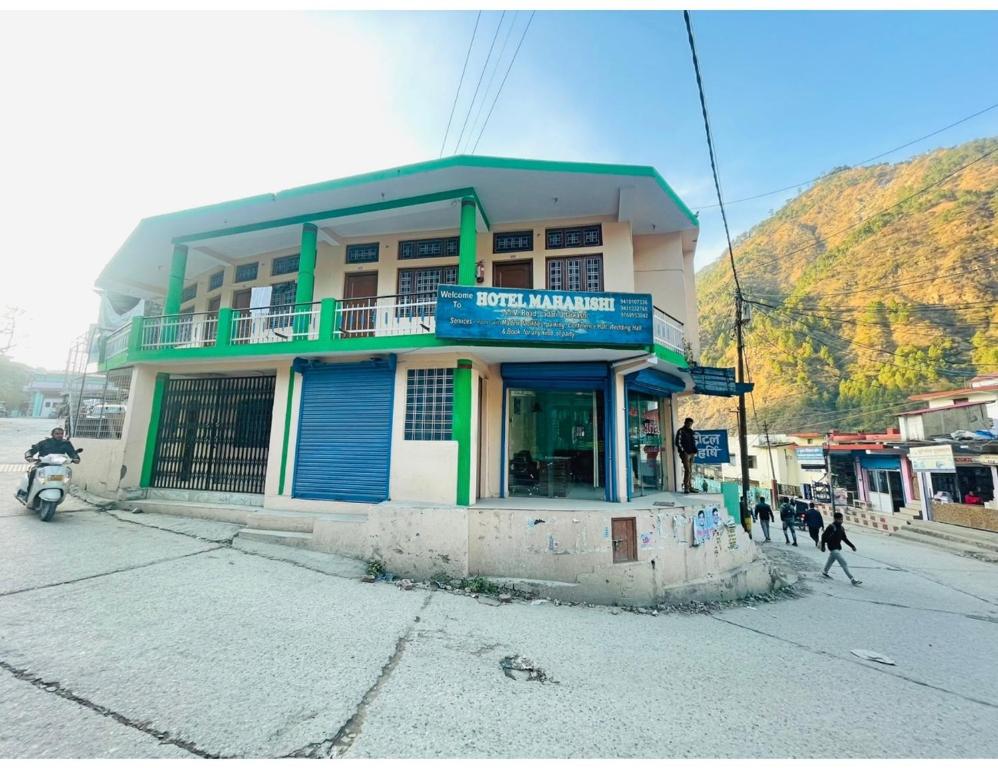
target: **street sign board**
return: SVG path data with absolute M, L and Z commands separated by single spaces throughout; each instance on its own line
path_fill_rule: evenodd
M 802 469 L 824 469 L 825 465 L 824 450 L 822 446 L 800 446 L 795 449 L 797 460 Z
M 909 449 L 909 457 L 913 470 L 917 472 L 955 472 L 955 464 L 952 446 L 948 445 L 934 445 L 913 447 Z
M 728 445 L 728 436 L 726 430 L 694 430 L 698 453 L 694 461 L 699 464 L 721 464 L 730 462 L 730 457 Z

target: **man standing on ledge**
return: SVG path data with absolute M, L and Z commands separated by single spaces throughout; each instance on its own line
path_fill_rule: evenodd
M 693 493 L 692 478 L 692 463 L 697 454 L 695 434 L 691 427 L 694 422 L 692 418 L 686 418 L 683 426 L 677 432 L 675 442 L 681 458 L 684 473 L 683 478 L 683 493 Z

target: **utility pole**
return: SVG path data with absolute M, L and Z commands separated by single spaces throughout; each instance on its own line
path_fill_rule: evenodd
M 827 449 L 826 456 L 826 470 L 830 497 L 833 518 L 835 513 L 835 493 L 834 484 L 832 476 L 831 463 L 831 432 L 826 433 L 826 445 Z
M 739 449 L 741 457 L 741 481 L 742 485 L 741 502 L 741 515 L 743 519 L 748 512 L 749 479 L 746 402 L 744 387 L 739 387 L 738 402 L 738 417 Z M 743 300 L 740 285 L 736 282 L 735 308 L 736 314 L 735 324 L 736 328 L 737 356 L 737 380 L 740 385 L 745 383 L 744 345 L 743 334 L 744 317 L 743 312 Z
M 775 505 L 778 494 L 778 486 L 774 463 L 773 459 L 771 442 L 768 430 L 768 423 L 764 421 L 763 425 L 766 441 L 767 451 L 768 452 L 772 478 L 771 487 L 772 500 Z

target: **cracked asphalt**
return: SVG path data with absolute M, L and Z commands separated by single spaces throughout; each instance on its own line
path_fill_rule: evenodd
M 811 547 L 767 544 L 767 553 L 803 574 L 799 598 L 749 603 L 705 613 L 647 615 L 596 608 L 520 602 L 493 608 L 453 593 L 359 582 L 363 564 L 335 556 L 234 540 L 238 526 L 163 516 L 98 511 L 72 499 L 49 525 L 26 513 L 12 498 L 18 475 L 0 473 L 0 758 L 215 757 L 856 757 L 998 758 L 998 572 L 995 565 L 860 530 L 850 530 L 860 553 L 845 555 L 864 586 L 853 588 L 837 569 L 833 581 L 820 580 L 821 555 Z M 45 428 L 0 419 L 0 462 L 18 460 L 9 447 Z M 543 671 L 546 681 L 507 677 L 500 661 L 522 655 Z M 886 666 L 852 656 L 852 649 L 869 649 L 893 658 L 897 666 Z

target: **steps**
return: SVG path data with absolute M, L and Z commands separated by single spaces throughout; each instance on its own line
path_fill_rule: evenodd
M 244 528 L 235 537 L 240 540 L 246 540 L 299 548 L 309 548 L 312 543 L 312 533 L 307 533 L 291 531 L 272 530 Z
M 895 532 L 893 536 L 909 541 L 913 541 L 932 545 L 944 550 L 998 564 L 998 534 L 946 524 L 919 520 L 913 520 L 910 524 Z

